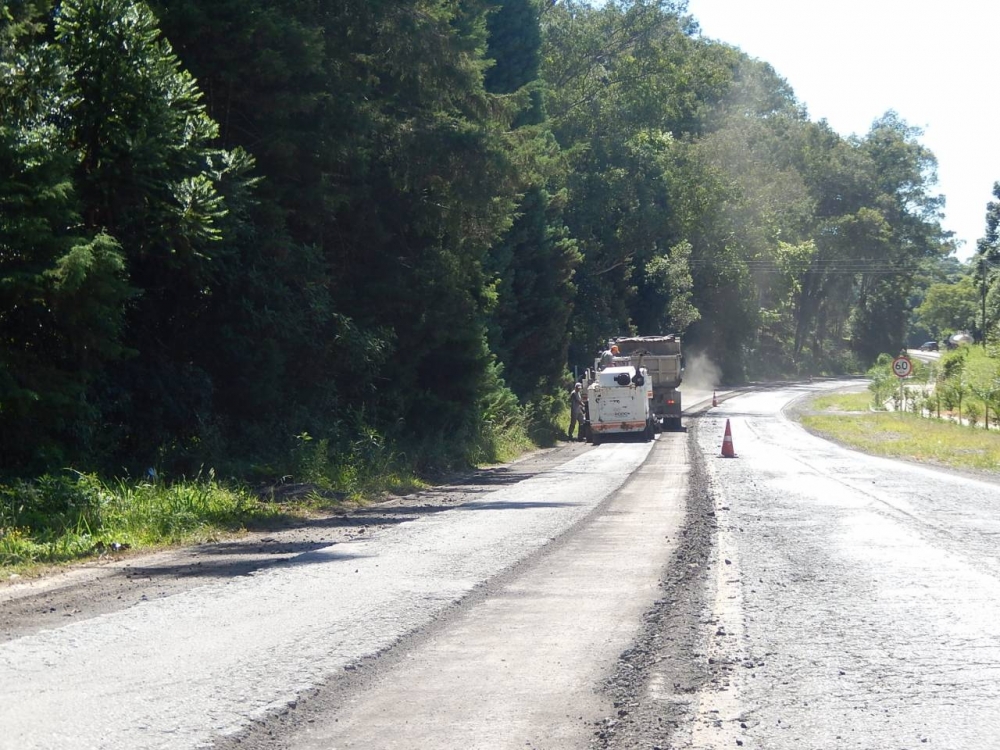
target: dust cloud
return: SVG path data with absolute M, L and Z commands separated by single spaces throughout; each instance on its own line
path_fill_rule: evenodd
M 716 365 L 704 353 L 699 352 L 692 354 L 686 354 L 684 358 L 685 366 L 683 381 L 685 386 L 691 389 L 708 391 L 716 389 L 719 385 L 721 374 L 720 368 Z

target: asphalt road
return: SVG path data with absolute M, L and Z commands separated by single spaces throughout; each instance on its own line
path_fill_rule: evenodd
M 642 613 L 658 596 L 659 574 L 669 560 L 685 510 L 687 440 L 679 432 L 661 442 L 611 442 L 597 450 L 575 443 L 550 452 L 535 469 L 495 474 L 480 487 L 448 488 L 411 499 L 411 504 L 360 515 L 353 533 L 333 543 L 292 546 L 296 551 L 266 565 L 255 559 L 222 572 L 197 568 L 219 550 L 209 547 L 203 560 L 120 563 L 100 581 L 88 574 L 82 584 L 17 586 L 0 597 L 4 606 L 19 607 L 23 617 L 4 619 L 9 630 L 0 646 L 0 748 L 194 748 L 233 741 L 245 746 L 271 744 L 282 716 L 302 705 L 282 727 L 278 747 L 328 747 L 332 731 L 343 723 L 335 742 L 368 747 L 521 747 L 534 737 L 552 747 L 579 747 L 614 708 L 599 686 L 642 622 Z M 359 703 L 355 690 L 375 678 L 385 689 Z M 174 582 L 137 596 L 129 580 Z M 125 600 L 114 606 L 114 585 L 125 586 Z M 41 620 L 36 610 L 60 614 L 69 619 Z M 447 492 L 458 492 L 459 503 L 444 502 Z M 315 742 L 297 733 L 304 728 L 319 738 Z M 103 579 L 103 594 L 89 596 Z M 105 602 L 91 612 L 90 598 Z
M 719 627 L 713 655 L 731 667 L 726 683 L 708 691 L 688 739 L 692 747 L 724 747 L 739 738 L 745 748 L 942 748 L 969 750 L 1000 748 L 1000 488 L 993 482 L 861 455 L 807 434 L 781 411 L 819 386 L 801 386 L 753 393 L 725 402 L 698 425 L 698 446 L 711 456 L 728 418 L 738 458 L 706 461 L 719 519 L 716 549 L 724 564 L 718 566 L 712 617 Z
M 241 738 L 238 746 L 324 750 L 331 748 L 572 748 L 587 747 L 601 719 L 616 712 L 611 699 L 598 688 L 633 640 L 646 610 L 658 599 L 660 575 L 675 550 L 684 518 L 687 467 L 686 442 L 680 434 L 666 437 L 622 486 L 566 535 L 527 560 L 409 644 L 366 679 L 314 699 L 308 709 L 274 737 L 259 733 Z M 580 466 L 599 461 L 606 471 L 647 453 L 650 446 L 610 442 L 580 459 Z
M 773 750 L 936 748 L 979 750 L 1000 747 L 1000 491 L 995 483 L 849 452 L 806 433 L 786 415 L 806 396 L 844 383 L 815 383 L 720 395 L 720 406 L 687 420 L 688 433 L 663 433 L 652 443 L 566 444 L 436 490 L 293 529 L 148 557 L 105 560 L 53 578 L 0 588 L 0 748 L 189 748 L 299 750 L 318 748 L 767 748 Z M 725 421 L 730 421 L 737 458 L 719 458 Z

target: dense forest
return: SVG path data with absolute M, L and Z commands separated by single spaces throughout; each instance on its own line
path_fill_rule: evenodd
M 573 368 L 585 366 L 608 335 L 679 332 L 689 353 L 707 356 L 730 384 L 768 376 L 857 371 L 904 345 L 913 310 L 956 262 L 939 222 L 943 199 L 934 193 L 935 160 L 906 121 L 889 111 L 862 136 L 845 138 L 810 117 L 789 87 L 766 63 L 702 37 L 683 0 L 620 0 L 599 5 L 565 0 L 6 0 L 0 6 L 0 451 L 8 475 L 28 476 L 72 466 L 90 471 L 191 473 L 208 464 L 247 478 L 290 474 L 307 446 L 311 460 L 338 465 L 389 449 L 418 468 L 443 460 L 488 460 L 505 430 L 553 434 Z

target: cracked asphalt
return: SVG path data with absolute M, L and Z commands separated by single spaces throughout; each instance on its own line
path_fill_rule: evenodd
M 715 657 L 732 666 L 727 681 L 705 703 L 688 741 L 692 747 L 733 746 L 738 739 L 745 748 L 942 748 L 969 750 L 1000 747 L 1000 489 L 993 481 L 862 455 L 808 434 L 787 416 L 821 385 L 803 385 L 756 392 L 723 403 L 697 425 L 719 522 L 715 548 L 721 559 L 712 616 L 720 624 Z M 728 418 L 738 459 L 710 458 Z

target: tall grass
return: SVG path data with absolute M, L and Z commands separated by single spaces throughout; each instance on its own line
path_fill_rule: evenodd
M 0 568 L 18 568 L 38 564 L 72 561 L 107 549 L 139 548 L 205 540 L 221 532 L 240 529 L 250 522 L 274 516 L 276 511 L 245 491 L 221 486 L 212 476 L 171 484 L 118 480 L 108 483 L 91 474 L 71 473 L 61 476 L 47 475 L 32 481 L 20 481 L 0 486 Z
M 247 490 L 226 486 L 216 481 L 213 473 L 187 481 L 105 480 L 95 475 L 77 472 L 0 483 L 0 570 L 71 561 L 109 549 L 142 548 L 199 541 L 258 522 L 340 504 L 346 499 L 362 502 L 388 493 L 401 494 L 427 486 L 427 479 L 470 467 L 507 461 L 540 444 L 554 442 L 559 420 L 565 418 L 566 404 L 555 398 L 540 399 L 524 408 L 498 378 L 493 387 L 484 389 L 477 418 L 449 433 L 417 441 L 407 440 L 404 428 L 391 437 L 365 424 L 361 414 L 351 429 L 319 438 L 304 432 L 297 435 L 289 457 L 278 469 L 257 472 L 270 489 L 269 500 L 279 497 L 278 487 L 293 485 L 296 491 L 285 495 L 281 507 Z
M 818 413 L 804 415 L 801 420 L 805 427 L 823 436 L 870 454 L 939 464 L 956 468 L 995 472 L 1000 470 L 1000 432 L 977 429 L 955 422 L 924 418 L 912 413 L 861 410 L 863 399 L 867 394 L 827 395 L 810 403 Z
M 475 417 L 451 430 L 415 439 L 403 425 L 391 436 L 376 430 L 359 418 L 349 431 L 351 440 L 320 438 L 304 433 L 298 436 L 290 481 L 314 485 L 319 489 L 314 498 L 314 504 L 323 505 L 323 496 L 330 494 L 360 500 L 388 493 L 407 492 L 425 486 L 428 478 L 439 478 L 471 467 L 508 461 L 540 444 L 552 444 L 557 430 L 556 424 L 566 406 L 554 398 L 540 398 L 523 407 L 515 395 L 498 380 L 481 395 Z

